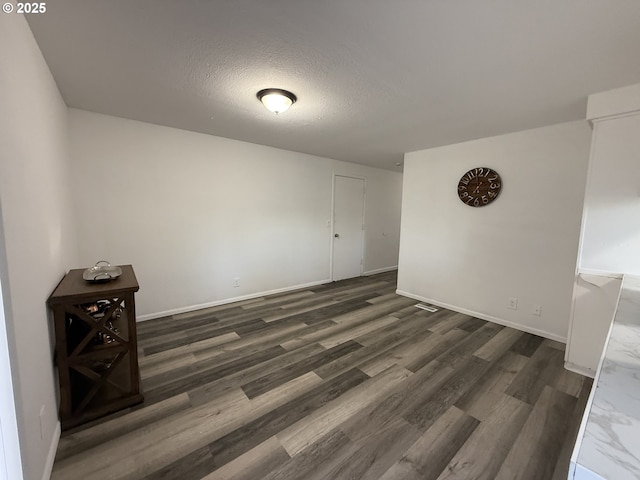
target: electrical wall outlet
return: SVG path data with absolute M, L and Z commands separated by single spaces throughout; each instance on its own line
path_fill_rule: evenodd
M 534 305 L 532 310 L 532 314 L 536 316 L 540 316 L 541 314 L 541 305 Z
M 509 309 L 517 310 L 517 307 L 518 299 L 514 297 L 509 297 L 508 300 L 508 305 L 507 305 Z
M 240 279 L 239 277 L 235 277 L 234 279 L 233 277 L 233 284 L 232 284 L 234 288 L 236 287 L 240 287 Z

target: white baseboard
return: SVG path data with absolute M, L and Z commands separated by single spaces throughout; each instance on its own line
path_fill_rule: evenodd
M 565 361 L 564 367 L 565 369 L 579 374 L 585 376 L 592 378 L 594 378 L 596 373 L 596 372 L 588 368 L 579 366 L 570 362 Z
M 42 480 L 49 480 L 51 476 L 56 454 L 61 434 L 61 424 L 59 420 L 56 425 L 51 443 L 47 457 L 45 468 L 43 472 Z
M 315 286 L 331 282 L 330 278 L 325 280 L 317 281 L 273 290 L 254 293 L 236 297 L 229 298 L 201 304 L 188 306 L 149 314 L 141 315 L 136 317 L 137 322 L 140 322 L 153 319 L 190 312 L 198 310 L 227 304 L 261 297 L 263 296 L 286 292 Z
M 382 268 L 373 270 L 367 271 L 363 273 L 363 276 L 368 276 L 377 274 L 382 273 L 398 270 L 398 266 L 397 265 L 395 266 Z
M 498 324 L 536 335 L 566 344 L 567 340 L 566 338 L 546 331 L 537 329 L 499 318 L 466 309 L 434 300 L 425 297 L 400 290 L 396 290 L 396 293 L 403 296 L 432 304 L 444 308 L 461 313 Z

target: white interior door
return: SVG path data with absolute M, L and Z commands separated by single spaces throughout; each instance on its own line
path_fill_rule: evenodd
M 364 230 L 364 198 L 365 192 L 364 179 L 335 175 L 334 180 L 333 245 L 333 280 L 338 280 L 356 277 L 361 275 L 363 266 Z

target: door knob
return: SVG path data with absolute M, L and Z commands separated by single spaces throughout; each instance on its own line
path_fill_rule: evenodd
M 341 236 L 337 233 L 335 233 L 334 236 L 335 238 L 339 238 Z

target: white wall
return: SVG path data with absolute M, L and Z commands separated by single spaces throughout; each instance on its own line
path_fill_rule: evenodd
M 4 311 L 4 305 L 2 289 L 2 278 L 0 278 L 0 480 L 23 480 L 18 427 L 17 423 L 16 406 L 14 395 L 14 380 L 11 369 L 11 362 L 9 350 L 9 341 Z M 6 272 L 6 259 L 1 251 L 2 261 L 2 270 Z M 2 230 L 2 223 L 0 217 L 0 238 L 4 237 Z
M 142 319 L 257 294 L 330 280 L 332 179 L 334 173 L 366 177 L 366 245 L 365 272 L 397 266 L 401 188 L 401 174 L 222 138 L 71 109 L 70 114 L 72 156 L 78 217 L 81 261 L 86 267 L 103 258 L 117 264 L 133 264 L 141 287 L 137 300 L 138 317 Z M 234 288 L 231 281 L 240 277 L 240 288 Z
M 597 271 L 620 273 L 640 274 L 640 113 L 621 118 L 605 119 L 594 122 L 593 145 L 588 184 L 586 189 L 584 222 L 580 268 Z
M 565 340 L 569 321 L 591 132 L 586 121 L 578 121 L 405 154 L 398 289 L 400 293 L 558 340 Z M 458 180 L 468 169 L 487 166 L 496 170 L 502 176 L 503 188 L 498 199 L 486 207 L 472 208 L 462 203 L 457 196 Z M 518 298 L 518 310 L 507 309 L 508 297 Z M 542 306 L 542 316 L 534 316 L 531 311 L 536 303 Z
M 580 254 L 578 262 L 579 272 L 575 280 L 572 319 L 565 358 L 567 368 L 592 376 L 595 374 L 609 328 L 614 315 L 621 283 L 621 274 L 640 274 L 640 84 L 637 84 L 589 96 L 587 116 L 593 123 L 592 145 L 584 204 Z
M 0 266 L 4 297 L 5 317 L 13 369 L 24 478 L 30 480 L 48 477 L 59 434 L 59 424 L 57 420 L 56 379 L 53 365 L 52 328 L 45 302 L 68 268 L 75 263 L 75 234 L 69 193 L 72 187 L 69 180 L 67 111 L 48 68 L 24 18 L 18 14 L 0 16 L 0 97 L 2 112 L 0 119 L 0 198 L 4 236 L 2 243 L 6 260 Z M 43 406 L 44 410 L 41 439 L 40 411 Z
M 608 333 L 615 314 L 622 284 L 622 275 L 605 276 L 580 273 L 576 277 L 573 293 L 574 298 L 573 303 L 572 317 L 565 354 L 565 364 L 566 368 L 591 377 L 595 376 Z
M 640 83 L 589 95 L 587 107 L 587 119 L 593 121 L 600 119 L 628 114 L 629 113 L 636 113 L 640 111 Z

